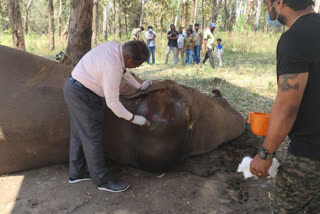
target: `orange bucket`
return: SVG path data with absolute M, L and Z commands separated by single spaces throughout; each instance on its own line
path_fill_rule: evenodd
M 266 136 L 268 130 L 270 114 L 258 112 L 251 112 L 249 113 L 248 124 L 251 124 L 251 129 L 253 133 L 253 134 L 261 136 Z

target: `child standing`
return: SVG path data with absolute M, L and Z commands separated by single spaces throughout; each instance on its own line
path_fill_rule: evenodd
M 217 39 L 216 56 L 219 62 L 219 67 L 223 66 L 222 65 L 222 61 L 223 47 L 221 43 L 222 40 L 220 39 L 221 38 Z

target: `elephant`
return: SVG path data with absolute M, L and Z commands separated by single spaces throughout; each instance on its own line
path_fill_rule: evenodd
M 221 95 L 219 91 L 215 90 L 212 96 L 208 96 L 195 89 L 177 83 L 171 80 L 160 81 L 154 80 L 152 86 L 145 91 L 139 91 L 129 85 L 123 80 L 120 87 L 120 101 L 131 112 L 138 115 L 142 115 L 150 121 L 151 125 L 141 127 L 119 118 L 105 105 L 104 126 L 104 149 L 105 157 L 119 163 L 150 171 L 160 171 L 169 169 L 177 162 L 189 157 L 209 152 L 222 144 L 238 137 L 245 130 L 245 120 Z M 24 170 L 42 167 L 48 165 L 68 162 L 69 140 L 69 122 L 68 109 L 64 100 L 63 87 L 73 68 L 39 56 L 8 47 L 0 45 L 0 174 L 11 173 Z M 138 81 L 143 82 L 137 76 Z

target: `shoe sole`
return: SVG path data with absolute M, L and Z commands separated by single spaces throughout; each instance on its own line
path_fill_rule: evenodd
M 130 185 L 128 185 L 125 189 L 119 190 L 113 190 L 106 188 L 98 187 L 99 190 L 111 192 L 115 193 L 122 192 L 123 192 L 129 189 L 130 187 Z
M 90 178 L 85 178 L 83 179 L 78 179 L 73 181 L 69 180 L 70 185 L 71 184 L 78 183 L 84 181 L 88 181 L 92 179 Z

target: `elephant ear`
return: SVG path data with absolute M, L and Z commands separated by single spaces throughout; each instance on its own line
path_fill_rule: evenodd
M 166 88 L 166 86 L 159 81 L 155 80 L 152 80 L 152 85 L 151 85 L 145 90 L 139 90 L 129 84 L 128 83 L 125 79 L 123 79 L 121 80 L 120 89 L 120 98 L 125 99 L 133 99 L 145 94 L 148 94 L 154 91 L 160 90 Z M 144 81 L 135 75 L 136 74 L 131 73 L 139 83 L 142 83 Z

